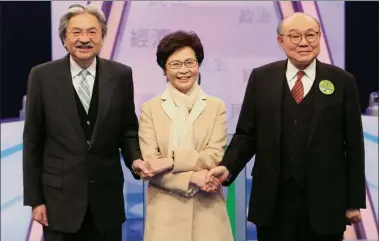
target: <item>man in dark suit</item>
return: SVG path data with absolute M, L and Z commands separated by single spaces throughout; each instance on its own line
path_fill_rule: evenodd
M 320 51 L 320 25 L 314 18 L 302 13 L 297 13 L 285 19 L 279 26 L 277 40 L 287 56 L 288 60 L 271 63 L 253 70 L 250 76 L 235 133 L 220 165 L 209 172 L 209 176 L 218 176 L 225 186 L 231 184 L 249 160 L 255 155 L 255 162 L 252 172 L 253 180 L 249 207 L 248 220 L 256 224 L 259 241 L 272 240 L 342 240 L 347 222 L 360 222 L 360 209 L 365 207 L 364 147 L 359 100 L 354 76 L 337 67 L 322 63 L 316 59 Z
M 126 165 L 129 169 L 133 169 L 142 176 L 149 174 L 142 162 L 138 141 L 138 121 L 135 113 L 132 72 L 130 67 L 97 57 L 102 46 L 107 30 L 104 13 L 90 6 L 74 5 L 61 19 L 59 30 L 60 36 L 65 47 L 69 53 L 66 57 L 34 67 L 31 71 L 29 79 L 23 145 L 24 205 L 32 207 L 34 219 L 43 225 L 45 241 L 64 241 L 68 240 L 93 241 L 121 241 L 121 227 L 125 219 L 123 191 L 124 178 L 120 161 L 120 149 Z M 138 179 L 138 175 L 132 174 Z

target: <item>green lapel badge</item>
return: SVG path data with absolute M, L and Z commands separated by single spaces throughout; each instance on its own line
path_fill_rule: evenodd
M 335 89 L 334 85 L 331 81 L 327 80 L 322 80 L 319 84 L 319 88 L 322 93 L 326 95 L 330 95 L 333 94 Z

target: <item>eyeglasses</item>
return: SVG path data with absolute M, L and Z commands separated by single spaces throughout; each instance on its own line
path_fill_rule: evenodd
M 310 43 L 315 42 L 318 38 L 320 32 L 312 31 L 310 31 L 305 34 L 296 33 L 285 35 L 280 35 L 283 36 L 287 36 L 289 37 L 291 42 L 295 44 L 298 44 L 302 41 L 303 37 L 304 36 L 306 40 Z
M 79 38 L 83 36 L 84 35 L 85 35 L 90 38 L 93 39 L 97 38 L 99 33 L 97 33 L 99 32 L 95 30 L 85 31 L 75 30 L 71 32 L 68 34 L 74 38 Z
M 189 59 L 184 62 L 179 61 L 175 61 L 175 60 L 168 63 L 166 64 L 172 69 L 179 69 L 181 68 L 183 64 L 188 68 L 194 68 L 198 64 L 197 60 L 193 59 Z

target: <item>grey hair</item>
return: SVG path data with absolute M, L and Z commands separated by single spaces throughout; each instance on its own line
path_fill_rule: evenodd
M 101 26 L 102 32 L 102 38 L 106 37 L 107 31 L 107 26 L 105 16 L 102 10 L 92 5 L 87 5 L 83 6 L 79 4 L 75 4 L 71 6 L 70 6 L 67 12 L 60 18 L 59 29 L 59 36 L 63 44 L 66 37 L 67 28 L 69 21 L 71 18 L 80 14 L 87 13 L 92 15 L 96 17 L 98 20 Z

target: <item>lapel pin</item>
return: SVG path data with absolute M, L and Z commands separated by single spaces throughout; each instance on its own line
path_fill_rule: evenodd
M 322 80 L 319 84 L 319 88 L 322 93 L 326 95 L 330 95 L 333 94 L 335 89 L 334 85 L 331 81 L 327 80 Z

